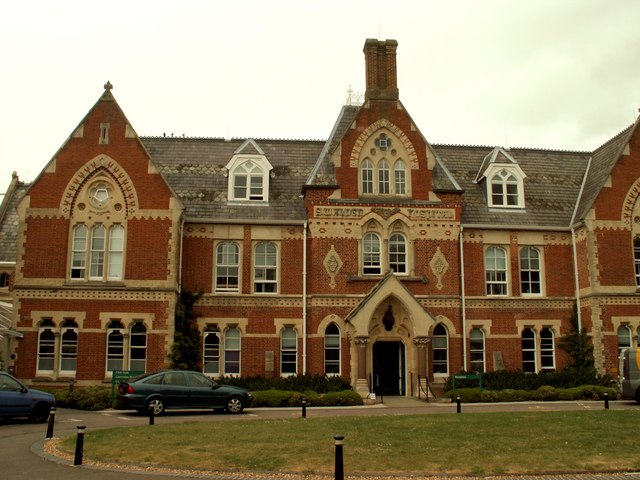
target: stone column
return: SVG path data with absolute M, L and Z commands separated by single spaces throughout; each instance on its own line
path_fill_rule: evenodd
M 369 343 L 369 337 L 361 336 L 355 338 L 355 342 L 357 353 L 357 369 L 356 392 L 360 394 L 364 398 L 369 395 L 369 383 L 367 378 L 366 361 L 367 346 Z
M 416 351 L 418 356 L 418 371 L 419 379 L 417 383 L 417 388 L 420 393 L 420 396 L 425 395 L 431 395 L 428 388 L 427 355 L 427 346 L 430 342 L 430 337 L 415 337 L 413 342 L 416 347 Z

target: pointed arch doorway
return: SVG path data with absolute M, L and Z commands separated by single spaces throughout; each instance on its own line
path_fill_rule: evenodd
M 399 395 L 404 396 L 406 392 L 406 352 L 404 344 L 400 341 L 378 341 L 373 344 L 372 352 L 373 380 L 373 389 L 376 395 L 398 396 Z

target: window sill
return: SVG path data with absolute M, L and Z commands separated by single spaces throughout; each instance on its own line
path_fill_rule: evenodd
M 116 288 L 124 288 L 126 284 L 122 281 L 100 281 L 94 280 L 74 279 L 65 281 L 64 286 L 74 288 L 98 288 L 102 289 L 111 287 Z
M 350 275 L 346 277 L 346 282 L 362 282 L 379 281 L 385 278 L 385 275 Z M 399 280 L 405 282 L 420 282 L 426 284 L 428 283 L 428 277 L 424 276 L 413 276 L 393 275 Z

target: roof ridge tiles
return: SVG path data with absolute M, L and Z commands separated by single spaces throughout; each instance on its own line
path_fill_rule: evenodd
M 514 150 L 518 150 L 542 152 L 556 152 L 580 154 L 589 154 L 593 152 L 586 150 L 565 149 L 557 148 L 528 147 L 512 146 L 510 147 L 498 146 L 508 152 Z M 478 145 L 443 143 L 444 144 L 436 143 L 429 143 L 435 148 L 478 148 L 495 149 L 497 145 Z

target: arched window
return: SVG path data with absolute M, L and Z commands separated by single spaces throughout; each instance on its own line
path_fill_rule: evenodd
M 534 373 L 537 371 L 536 364 L 536 335 L 532 328 L 525 328 L 522 332 L 521 344 L 522 348 L 522 370 L 526 373 Z
M 221 242 L 216 249 L 216 291 L 221 292 L 239 292 L 239 248 L 237 244 L 233 242 Z
M 102 225 L 97 225 L 92 228 L 91 233 L 90 265 L 89 279 L 103 280 L 104 270 L 104 261 L 106 240 L 105 237 L 105 227 Z
M 281 333 L 281 375 L 295 375 L 297 372 L 297 334 L 294 328 L 290 327 L 285 327 Z
M 448 332 L 446 328 L 443 324 L 439 323 L 434 327 L 432 335 L 433 371 L 434 375 L 443 376 L 447 376 L 449 371 L 448 364 Z
M 388 162 L 386 159 L 382 159 L 378 164 L 378 194 L 390 194 L 390 167 Z
M 254 259 L 254 293 L 277 293 L 277 283 L 278 279 L 277 270 L 277 250 L 275 244 L 270 242 L 261 242 L 256 245 Z
M 554 335 L 552 329 L 544 327 L 540 333 L 540 348 L 541 370 L 551 370 L 555 369 L 555 356 Z
M 486 289 L 487 295 L 507 295 L 507 259 L 506 252 L 502 247 L 490 246 L 485 250 L 485 267 Z
M 73 230 L 72 246 L 71 279 L 81 279 L 85 278 L 86 264 L 87 233 L 87 226 L 80 224 L 75 226 Z
M 536 248 L 530 247 L 525 247 L 520 250 L 520 269 L 521 291 L 522 294 L 541 294 L 541 276 L 540 253 Z
M 53 373 L 55 362 L 55 335 L 54 330 L 55 326 L 51 320 L 44 320 L 40 326 L 38 334 L 38 358 L 37 369 L 38 373 Z
M 78 339 L 78 335 L 77 326 L 75 322 L 71 320 L 66 320 L 62 325 L 60 359 L 60 373 L 63 375 L 75 375 L 77 367 Z
M 108 280 L 118 280 L 122 279 L 124 243 L 124 228 L 120 225 L 113 225 L 109 230 L 109 263 Z
M 361 169 L 361 186 L 363 194 L 372 194 L 373 192 L 374 181 L 373 180 L 373 163 L 367 159 L 362 162 Z
M 224 344 L 224 371 L 225 375 L 240 375 L 241 351 L 241 339 L 240 330 L 236 327 L 230 327 L 225 331 Z
M 340 331 L 337 325 L 332 322 L 327 327 L 325 331 L 324 342 L 324 369 L 326 375 L 340 375 Z
M 132 326 L 130 332 L 129 359 L 129 369 L 133 371 L 146 372 L 147 335 L 147 327 L 141 322 L 135 322 Z
M 485 369 L 485 355 L 484 332 L 478 327 L 472 329 L 470 336 L 470 363 L 471 371 L 475 372 L 484 373 Z
M 389 254 L 389 268 L 397 274 L 407 274 L 407 251 L 406 240 L 403 235 L 397 233 L 391 235 L 388 242 Z
M 124 352 L 124 335 L 123 333 L 124 329 L 122 325 L 119 321 L 112 321 L 107 328 L 107 373 L 110 373 L 116 370 L 123 370 Z
M 204 332 L 203 345 L 203 373 L 213 375 L 219 375 L 220 369 L 219 370 L 220 360 L 220 339 L 217 331 L 209 330 Z
M 380 275 L 382 271 L 381 260 L 381 252 L 380 237 L 374 233 L 366 233 L 363 238 L 363 275 Z
M 257 200 L 261 201 L 266 199 L 266 194 L 264 186 L 266 182 L 264 180 L 266 174 L 259 164 L 251 160 L 248 160 L 238 165 L 232 172 L 233 182 L 233 200 Z
M 622 325 L 617 329 L 618 347 L 619 354 L 623 349 L 632 347 L 631 329 L 626 325 Z
M 518 179 L 513 174 L 506 169 L 502 169 L 495 174 L 491 179 L 491 198 L 493 206 L 519 206 Z
M 397 160 L 394 165 L 394 187 L 396 195 L 404 195 L 407 193 L 406 186 L 406 168 L 405 163 L 401 160 Z

